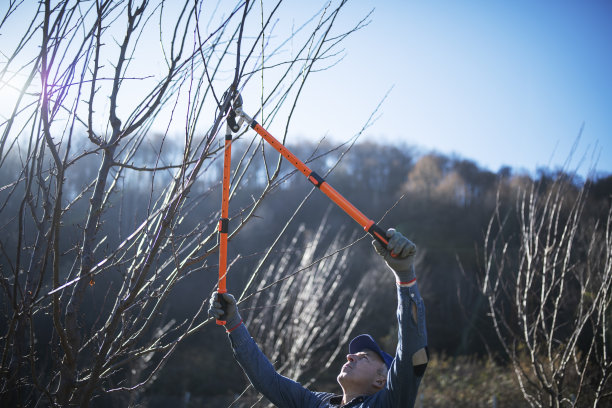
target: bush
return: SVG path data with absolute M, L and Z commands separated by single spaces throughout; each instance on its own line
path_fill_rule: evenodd
M 433 355 L 430 361 L 422 383 L 415 407 L 419 408 L 424 407 L 434 408 L 439 407 L 468 407 L 472 408 L 483 407 L 493 407 L 493 398 L 497 399 L 497 408 L 524 406 L 526 405 L 511 367 L 500 365 L 488 359 L 462 356 L 456 357 L 450 357 L 443 355 Z

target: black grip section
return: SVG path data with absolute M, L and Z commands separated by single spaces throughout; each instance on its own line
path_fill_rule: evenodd
M 387 247 L 389 242 L 385 231 L 376 224 L 374 222 L 367 231 L 379 242 L 386 248 L 388 249 Z M 396 258 L 398 255 L 392 252 L 390 253 L 391 257 Z
M 379 242 L 386 248 L 388 244 L 388 240 L 386 236 L 386 232 L 376 224 L 374 222 L 367 231 L 369 233 Z
M 216 299 L 218 303 L 220 303 L 223 314 L 220 318 L 216 320 L 216 324 L 219 325 L 223 325 L 227 324 L 225 319 L 227 315 L 227 308 L 228 304 L 226 300 L 224 298 L 221 293 L 217 293 L 217 297 Z
M 229 227 L 229 219 L 227 218 L 221 218 L 219 221 L 218 227 L 218 231 L 221 233 L 228 233 Z
M 221 305 L 221 309 L 222 309 L 224 313 L 221 317 L 224 318 L 227 316 L 227 309 L 228 303 L 222 295 L 221 293 L 217 293 L 217 300 Z
M 320 188 L 320 187 L 325 181 L 322 177 L 317 174 L 316 172 L 312 171 L 308 177 L 308 179 L 315 187 Z

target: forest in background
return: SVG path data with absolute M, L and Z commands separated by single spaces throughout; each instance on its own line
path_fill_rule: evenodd
M 508 364 L 508 360 L 493 330 L 486 297 L 482 292 L 485 235 L 494 212 L 509 213 L 517 206 L 519 195 L 532 187 L 543 193 L 560 182 L 567 198 L 586 188 L 585 218 L 605 222 L 612 200 L 612 175 L 585 180 L 568 172 L 539 169 L 535 177 L 505 166 L 496 173 L 481 168 L 472 160 L 435 153 L 421 154 L 416 147 L 361 143 L 339 147 L 323 142 L 289 147 L 315 171 L 327 175 L 326 180 L 379 225 L 398 229 L 418 245 L 417 276 L 426 305 L 429 342 L 432 355 Z M 395 291 L 391 276 L 371 247 L 369 235 L 290 166 L 283 162 L 278 183 L 260 207 L 229 244 L 228 290 L 238 296 L 251 278 L 255 277 L 257 290 L 277 280 L 288 279 L 249 299 L 239 306 L 251 332 L 274 363 L 287 375 L 292 374 L 313 387 L 335 388 L 335 377 L 345 355 L 346 340 L 364 331 L 373 334 L 390 352 L 396 345 Z M 224 331 L 210 322 L 183 341 L 152 382 L 130 399 L 153 406 L 187 398 L 193 401 L 229 401 L 244 391 L 248 382 L 234 360 Z M 100 227 L 106 249 L 115 247 L 147 217 L 151 201 L 172 178 L 171 171 L 122 178 L 104 214 Z M 204 306 L 216 285 L 217 271 L 216 256 L 211 256 L 177 283 L 165 308 L 159 311 L 169 328 L 186 320 L 193 311 Z M 211 161 L 204 178 L 198 180 L 191 193 L 199 199 L 180 226 L 186 234 L 205 219 L 208 232 L 214 235 L 220 204 L 221 160 Z M 230 203 L 230 232 L 236 228 L 247 209 L 268 183 L 262 158 L 256 158 Z M 93 323 L 109 305 L 108 293 L 121 281 L 121 270 L 109 270 L 91 279 L 81 317 Z M 179 150 L 171 140 L 158 136 L 145 141 L 150 146 L 133 157 L 133 166 L 142 166 L 153 161 L 171 162 Z M 97 166 L 83 161 L 66 180 L 67 203 L 89 184 Z M 78 242 L 86 216 L 85 208 L 77 209 L 62 227 L 66 242 Z M 234 161 L 246 155 L 249 149 L 267 149 L 268 160 L 275 160 L 277 153 L 244 137 L 234 142 Z M 41 317 L 37 327 L 37 342 L 43 360 L 53 329 L 50 321 Z M 7 186 L 19 168 L 19 161 L 9 159 L 4 163 L 0 184 Z M 3 249 L 14 247 L 8 226 L 15 220 L 4 218 Z M 11 213 L 20 202 L 8 199 L 3 189 L 3 213 Z M 305 304 L 321 308 L 311 320 L 302 321 Z M 520 236 L 518 220 L 509 219 L 510 235 Z M 131 373 L 142 376 L 155 363 L 153 359 Z M 332 282 L 340 287 L 335 292 L 312 294 L 327 289 Z M 10 270 L 11 255 L 2 259 L 4 271 Z M 309 300 L 300 299 L 300 293 L 308 293 Z M 313 331 L 318 334 L 304 344 Z M 126 380 L 118 375 L 117 384 Z

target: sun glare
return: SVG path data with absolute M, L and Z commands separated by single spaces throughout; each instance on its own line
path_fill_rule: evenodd
M 18 102 L 20 101 L 19 106 L 23 107 L 26 100 L 27 99 L 25 94 L 21 97 L 22 93 L 28 89 L 25 90 L 27 78 L 19 75 L 6 73 L 0 80 L 0 119 L 3 121 L 7 120 L 12 116 Z

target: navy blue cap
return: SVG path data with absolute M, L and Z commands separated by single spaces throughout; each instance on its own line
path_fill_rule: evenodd
M 362 334 L 352 339 L 349 345 L 349 353 L 354 354 L 363 351 L 364 349 L 368 349 L 373 351 L 377 353 L 383 360 L 388 369 L 390 369 L 394 358 L 390 355 L 382 350 L 371 336 L 367 334 Z

